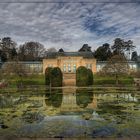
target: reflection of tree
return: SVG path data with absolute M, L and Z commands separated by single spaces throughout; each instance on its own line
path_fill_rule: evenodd
M 60 107 L 61 106 L 63 94 L 62 93 L 62 89 L 52 89 L 51 92 L 48 90 L 46 90 L 46 93 L 45 98 L 46 96 L 45 101 L 46 105 L 56 107 Z
M 102 103 L 98 105 L 98 109 L 101 110 L 100 113 L 110 113 L 114 115 L 122 115 L 125 113 L 121 110 L 126 110 L 126 107 L 123 106 L 115 103 L 118 103 L 114 101 L 112 102 L 102 102 Z
M 76 92 L 76 99 L 77 105 L 78 105 L 82 108 L 88 107 L 87 106 L 88 104 L 92 102 L 93 98 L 93 93 L 89 90 L 85 89 L 87 90 L 81 89 L 77 89 Z
M 4 108 L 13 107 L 14 103 L 12 97 L 8 95 L 6 96 L 0 96 L 0 108 Z

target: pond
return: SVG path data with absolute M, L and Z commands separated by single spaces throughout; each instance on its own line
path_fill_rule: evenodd
M 119 90 L 110 90 L 106 91 L 103 89 L 97 91 L 90 88 L 62 88 L 58 89 L 47 89 L 42 91 L 36 90 L 16 91 L 12 93 L 0 93 L 0 136 L 29 137 L 33 137 L 62 138 L 60 137 L 69 138 L 75 138 L 73 137 L 82 138 L 88 138 L 111 137 L 115 138 L 126 137 L 140 137 L 140 93 L 131 91 Z

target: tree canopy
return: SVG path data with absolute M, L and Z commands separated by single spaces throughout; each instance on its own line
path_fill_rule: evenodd
M 116 38 L 114 41 L 114 43 L 111 47 L 108 43 L 106 43 L 99 47 L 94 51 L 94 55 L 97 60 L 100 61 L 108 61 L 106 60 L 115 55 L 122 55 L 126 57 L 128 59 L 130 59 L 131 51 L 133 51 L 135 48 L 134 44 L 133 46 L 133 41 L 130 40 L 126 41 L 120 38 Z
M 112 51 L 111 53 L 110 45 L 107 43 L 104 44 L 98 48 L 97 49 L 94 53 L 95 58 L 100 61 L 105 61 L 112 56 Z
M 129 52 L 129 56 L 130 55 L 130 51 L 133 50 L 134 50 L 135 46 L 133 45 L 133 41 L 129 40 L 128 41 L 124 41 L 124 40 L 120 38 L 116 38 L 114 41 L 114 43 L 111 48 L 112 48 L 114 54 L 119 54 L 117 55 L 122 54 L 123 54 L 124 56 L 125 52 Z
M 57 51 L 59 52 L 63 52 L 65 51 L 61 48 Z
M 21 45 L 20 45 L 18 53 L 18 56 L 19 60 L 24 61 L 37 61 L 41 59 L 44 55 L 46 50 L 45 49 L 43 45 L 38 42 L 34 42 L 30 41 L 32 42 L 26 42 L 25 44 Z
M 16 46 L 17 45 L 15 41 L 14 41 L 9 37 L 5 37 L 1 39 L 0 46 L 0 55 L 1 59 L 3 62 L 8 60 L 12 60 L 16 58 L 17 55 Z
M 135 51 L 133 52 L 132 53 L 131 60 L 133 61 L 137 61 L 138 55 L 136 51 Z
M 84 44 L 82 47 L 82 48 L 79 49 L 79 52 L 92 52 L 91 49 L 91 48 L 88 44 Z

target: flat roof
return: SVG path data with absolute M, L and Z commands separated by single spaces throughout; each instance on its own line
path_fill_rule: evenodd
M 45 58 L 54 58 L 54 59 L 58 57 L 59 56 L 76 56 L 74 57 L 82 56 L 84 58 L 95 58 L 93 53 L 91 52 L 49 52 L 47 53 Z

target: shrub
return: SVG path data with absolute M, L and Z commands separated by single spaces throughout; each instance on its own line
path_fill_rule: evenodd
M 79 86 L 86 86 L 94 84 L 93 83 L 93 74 L 91 70 L 86 68 L 87 67 L 81 66 L 76 70 L 76 85 Z
M 54 67 L 51 71 L 51 83 L 53 87 L 58 87 L 62 86 L 62 80 L 63 78 L 61 70 L 59 67 Z
M 91 69 L 88 69 L 88 85 L 93 85 L 93 73 Z
M 47 69 L 46 67 L 45 74 L 45 83 L 46 85 L 50 85 L 51 75 L 52 68 L 48 67 Z
M 62 86 L 62 80 L 63 76 L 62 78 L 62 73 L 59 67 L 55 67 L 53 68 L 47 68 L 45 72 L 45 81 L 46 85 L 50 85 L 50 83 L 52 87 L 57 87 Z
M 130 73 L 130 75 L 136 78 L 140 78 L 140 70 L 136 71 L 134 71 Z

